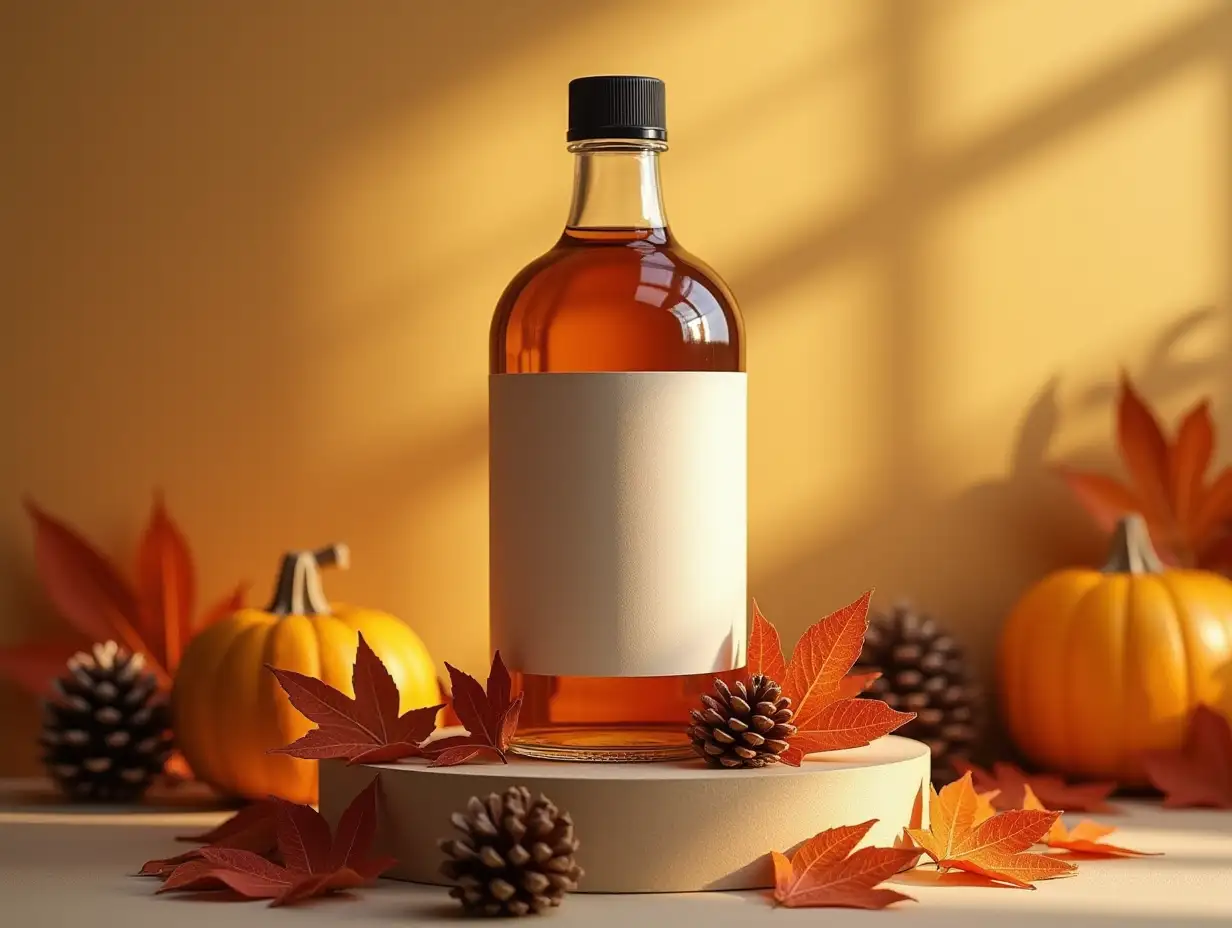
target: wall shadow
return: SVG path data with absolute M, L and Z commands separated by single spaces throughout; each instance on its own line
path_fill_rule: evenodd
M 3 14 L 0 173 L 7 294 L 1 310 L 8 337 L 24 348 L 0 368 L 0 421 L 32 448 L 0 459 L 0 484 L 27 492 L 127 560 L 153 484 L 162 484 L 206 571 L 203 593 L 249 578 L 260 601 L 281 550 L 364 535 L 353 574 L 330 579 L 336 595 L 356 588 L 372 605 L 409 601 L 407 586 L 432 583 L 430 577 L 407 578 L 406 538 L 396 538 L 381 499 L 410 499 L 409 509 L 429 507 L 459 470 L 482 463 L 486 441 L 482 408 L 455 427 L 444 415 L 439 433 L 417 427 L 411 440 L 387 439 L 373 452 L 322 426 L 321 409 L 340 355 L 336 333 L 354 320 L 324 318 L 317 295 L 305 292 L 305 205 L 328 170 L 360 140 L 393 127 L 449 124 L 451 103 L 468 94 L 501 92 L 494 76 L 510 61 L 566 39 L 581 24 L 608 14 L 594 5 L 529 0 L 515 4 L 336 4 L 83 3 L 9 5 Z M 4 613 L 2 645 L 51 632 L 60 625 L 34 584 L 28 533 L 15 510 L 2 540 L 8 566 L 0 582 Z M 35 772 L 27 750 L 39 717 L 33 701 L 0 684 L 0 711 L 6 720 L 0 772 Z M 441 310 L 403 287 L 389 295 L 410 330 Z M 439 409 L 439 396 L 412 380 L 404 404 L 415 415 Z M 444 623 L 419 626 L 434 653 L 457 654 Z M 410 522 L 411 548 L 431 550 L 434 526 L 427 520 Z M 374 366 L 345 374 L 387 391 L 388 378 Z M 407 346 L 405 369 L 413 370 L 423 339 Z M 55 423 L 33 421 L 31 409 L 54 410 Z M 32 460 L 81 463 L 34 470 Z M 356 461 L 353 473 L 333 470 L 338 458 Z M 406 222 L 419 220 L 415 188 Z
M 1067 407 L 1061 402 L 1061 380 L 1054 376 L 1031 397 L 1020 419 L 1003 477 L 975 484 L 957 495 L 938 497 L 912 491 L 909 483 L 897 486 L 886 504 L 843 533 L 802 545 L 797 556 L 754 573 L 750 587 L 768 610 L 774 602 L 817 603 L 816 614 L 784 616 L 779 626 L 790 639 L 831 606 L 851 600 L 860 590 L 875 587 L 874 611 L 906 600 L 956 632 L 988 701 L 990 723 L 983 754 L 1005 757 L 1013 751 L 997 724 L 997 684 L 992 672 L 1001 624 L 1021 593 L 1051 571 L 1075 564 L 1097 566 L 1103 561 L 1106 539 L 1073 500 L 1053 469 L 1061 462 L 1052 444 L 1068 416 L 1087 416 L 1095 402 L 1107 418 L 1107 442 L 1065 456 L 1065 462 L 1119 473 L 1114 447 L 1115 379 L 1071 386 L 1066 392 L 1077 396 Z M 1227 374 L 1218 356 L 1200 361 L 1175 357 L 1176 342 L 1198 325 L 1209 339 L 1224 336 L 1232 317 L 1198 310 L 1164 331 L 1155 343 L 1147 375 L 1152 399 L 1192 395 L 1195 385 L 1222 381 Z

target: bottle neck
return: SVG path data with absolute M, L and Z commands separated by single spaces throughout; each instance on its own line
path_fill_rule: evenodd
M 567 229 L 590 230 L 642 229 L 649 230 L 666 230 L 667 223 L 662 199 L 658 155 L 667 148 L 663 142 L 616 140 L 590 140 L 569 145 L 575 156 L 573 197 L 567 224 Z

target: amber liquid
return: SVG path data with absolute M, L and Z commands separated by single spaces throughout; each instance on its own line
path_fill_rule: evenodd
M 491 333 L 491 369 L 493 373 L 656 371 L 744 371 L 742 324 L 732 296 L 713 271 L 676 245 L 667 229 L 586 229 L 567 229 L 555 246 L 513 279 L 497 306 Z M 711 689 L 716 675 L 732 681 L 743 671 L 660 677 L 582 677 L 517 674 L 525 698 L 514 748 L 521 754 L 567 760 L 658 760 L 693 756 L 685 732 L 690 710 L 698 705 L 700 694 Z

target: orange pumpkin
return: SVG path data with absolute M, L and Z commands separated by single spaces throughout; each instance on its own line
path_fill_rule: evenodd
M 273 599 L 267 610 L 243 609 L 192 639 L 178 667 L 172 691 L 173 727 L 178 746 L 197 776 L 223 793 L 259 799 L 271 794 L 305 804 L 317 800 L 317 762 L 266 753 L 295 740 L 314 727 L 290 703 L 266 665 L 297 671 L 318 678 L 352 696 L 351 674 L 360 632 L 391 673 L 400 691 L 402 712 L 441 701 L 435 665 L 421 639 L 405 624 L 390 614 L 327 601 L 322 590 L 319 566 L 347 567 L 348 549 L 341 544 L 320 551 L 291 553 L 284 556 Z
M 1232 715 L 1232 581 L 1211 572 L 1165 568 L 1152 547 L 1144 520 L 1132 515 L 1119 523 L 1108 562 L 1102 570 L 1068 569 L 1052 573 L 1025 594 L 1006 621 L 1000 641 L 998 676 L 1003 714 L 1014 742 L 1030 760 L 1045 769 L 1078 777 L 1115 779 L 1124 785 L 1142 785 L 1145 781 L 1139 758 L 1143 750 L 1181 746 L 1187 714 L 1201 701 Z

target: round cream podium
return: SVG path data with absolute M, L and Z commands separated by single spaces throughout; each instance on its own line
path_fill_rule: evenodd
M 572 816 L 581 846 L 577 856 L 586 873 L 578 891 L 602 893 L 710 891 L 761 888 L 773 885 L 770 850 L 788 852 L 823 829 L 877 820 L 861 845 L 890 846 L 918 814 L 927 825 L 927 794 L 931 758 L 927 746 L 904 737 L 886 736 L 865 747 L 809 756 L 799 768 L 779 764 L 760 769 L 712 769 L 697 761 L 633 764 L 600 764 L 542 761 L 510 756 L 508 765 L 496 760 L 433 768 L 419 758 L 393 764 L 348 766 L 342 761 L 321 762 L 320 808 L 332 826 L 351 799 L 377 777 L 382 787 L 377 851 L 395 856 L 400 863 L 385 875 L 414 882 L 448 885 L 438 868 L 443 858 L 437 840 L 454 836 L 450 815 L 465 808 L 468 799 L 519 785 L 546 796 Z

